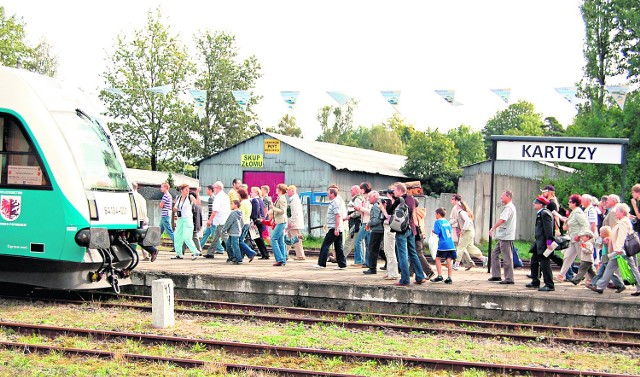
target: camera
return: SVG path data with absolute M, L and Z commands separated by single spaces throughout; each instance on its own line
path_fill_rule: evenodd
M 182 217 L 182 215 L 180 210 L 178 210 L 177 213 L 177 217 Z

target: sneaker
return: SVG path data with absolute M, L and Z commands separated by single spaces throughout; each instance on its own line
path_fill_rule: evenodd
M 623 284 L 623 286 L 618 287 L 615 292 L 618 293 L 620 293 L 626 289 L 626 288 Z
M 439 274 L 436 278 L 429 280 L 432 282 L 442 282 L 444 280 L 442 276 L 440 275 Z
M 176 256 L 171 257 L 170 259 L 183 259 L 183 257 L 181 256 L 176 255 Z
M 327 267 L 319 265 L 315 265 L 313 266 L 312 267 L 312 268 L 317 269 L 324 269 Z
M 456 271 L 459 269 L 459 265 L 457 262 L 453 264 L 452 268 L 455 272 Z
M 428 273 L 427 273 L 425 277 L 425 280 L 429 280 L 436 274 L 432 271 Z
M 194 254 L 192 256 L 192 260 L 195 260 L 200 256 L 202 255 L 199 253 Z
M 336 269 L 334 270 L 342 270 L 347 269 L 347 266 L 342 267 L 338 266 L 334 268 Z
M 452 280 L 449 276 L 445 281 L 444 279 L 444 283 L 447 284 L 452 284 Z

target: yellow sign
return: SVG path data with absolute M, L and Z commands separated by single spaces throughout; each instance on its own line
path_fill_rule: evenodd
M 241 167 L 248 168 L 263 168 L 263 155 L 259 154 L 242 154 L 241 157 Z
M 267 154 L 280 154 L 280 140 L 274 139 L 265 139 L 264 142 L 264 153 Z

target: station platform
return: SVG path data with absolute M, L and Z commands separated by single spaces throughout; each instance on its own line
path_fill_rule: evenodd
M 553 324 L 564 326 L 640 330 L 640 297 L 631 296 L 635 286 L 629 286 L 620 294 L 609 288 L 601 295 L 588 289 L 582 284 L 575 286 L 570 282 L 556 283 L 555 292 L 543 292 L 526 288 L 528 269 L 515 270 L 515 285 L 503 285 L 486 280 L 491 276 L 483 268 L 477 267 L 469 271 L 455 270 L 452 284 L 426 282 L 422 285 L 412 284 L 408 287 L 394 286 L 395 281 L 383 279 L 384 271 L 379 270 L 377 275 L 365 275 L 363 267 L 335 270 L 336 264 L 328 263 L 326 269 L 315 269 L 317 256 L 296 262 L 291 255 L 285 267 L 273 267 L 274 259 L 266 260 L 256 259 L 249 264 L 246 258 L 242 265 L 226 264 L 226 255 L 219 254 L 213 259 L 199 258 L 193 261 L 188 253 L 183 260 L 169 259 L 175 254 L 162 251 L 155 262 L 141 261 L 132 275 L 132 286 L 122 287 L 127 293 L 150 294 L 152 281 L 161 278 L 170 278 L 174 281 L 176 298 L 183 298 L 315 308 L 328 308 L 338 310 L 421 315 L 499 321 L 510 321 Z

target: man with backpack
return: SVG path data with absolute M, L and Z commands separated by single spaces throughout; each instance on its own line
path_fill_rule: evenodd
M 401 275 L 400 281 L 394 285 L 403 286 L 408 286 L 410 282 L 409 260 L 414 268 L 416 284 L 423 284 L 426 280 L 423 269 L 417 254 L 415 242 L 416 228 L 413 218 L 413 212 L 416 206 L 415 200 L 412 196 L 407 194 L 407 187 L 402 183 L 398 182 L 393 185 L 394 195 L 399 203 L 395 210 L 391 215 L 390 222 L 390 227 L 396 232 L 396 248 L 398 256 L 398 263 Z

